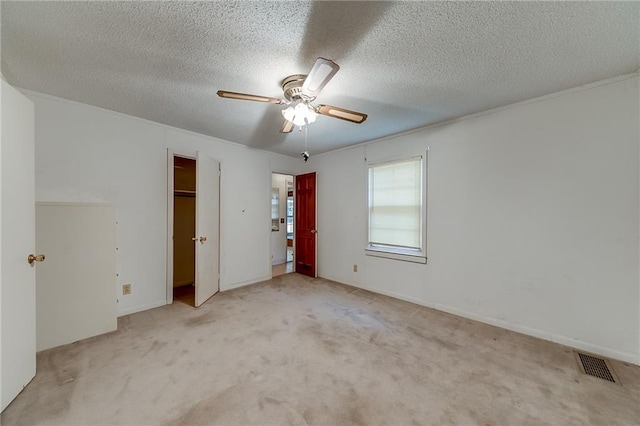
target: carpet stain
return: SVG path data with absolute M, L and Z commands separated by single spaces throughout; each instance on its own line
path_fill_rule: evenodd
M 265 365 L 269 365 L 271 364 L 271 360 L 265 356 L 264 355 L 260 355 L 260 358 L 263 364 L 264 363 Z
M 167 343 L 165 342 L 161 342 L 157 340 L 154 340 L 151 346 L 143 355 L 143 357 L 158 351 L 167 345 Z
M 118 394 L 119 397 L 122 397 L 127 390 L 129 386 L 131 380 L 131 376 L 129 374 L 126 379 L 124 384 L 123 384 L 122 388 Z
M 307 424 L 315 424 L 313 412 L 310 408 L 306 408 L 303 413 L 303 418 Z
M 184 321 L 184 325 L 188 327 L 197 327 L 214 323 L 216 320 L 211 313 L 206 313 L 196 317 L 190 318 Z
M 69 412 L 73 396 L 78 383 L 79 369 L 73 366 L 66 366 L 66 356 L 72 357 L 77 354 L 77 347 L 72 344 L 64 347 L 67 350 L 59 351 L 54 349 L 41 352 L 37 354 L 38 373 L 34 381 L 41 382 L 52 382 L 55 387 L 55 391 L 47 392 L 43 389 L 37 392 L 36 400 L 38 401 L 40 415 L 44 415 L 50 421 L 55 421 L 55 419 L 62 418 Z M 32 424 L 37 423 L 37 417 L 33 417 L 34 411 L 26 411 L 23 418 L 19 419 L 21 424 Z M 0 424 L 6 424 L 3 420 Z
M 362 409 L 369 411 L 370 407 L 365 397 L 361 399 L 353 388 L 350 388 L 346 406 L 345 411 L 342 415 L 342 419 L 341 424 L 362 425 L 366 425 L 370 423 L 365 419 Z
M 407 326 L 406 330 L 422 340 L 427 345 L 434 344 L 438 347 L 446 349 L 450 351 L 455 351 L 460 349 L 461 345 L 447 341 L 438 337 L 433 335 L 429 335 L 425 333 L 421 330 L 417 328 L 412 326 Z
M 544 386 L 538 386 L 538 388 L 542 394 L 544 396 L 548 398 L 552 397 L 552 392 L 548 387 Z
M 268 403 L 273 404 L 279 405 L 284 403 L 285 402 L 272 398 L 268 397 L 264 397 L 263 400 Z
M 340 345 L 337 341 L 326 339 L 322 339 L 324 340 L 321 340 L 323 348 L 325 349 L 325 351 L 332 355 L 336 355 L 339 351 Z

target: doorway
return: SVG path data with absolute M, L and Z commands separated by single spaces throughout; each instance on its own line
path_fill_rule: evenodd
M 196 234 L 196 160 L 182 157 L 174 156 L 173 167 L 174 182 L 173 201 L 173 283 L 173 299 L 189 305 L 195 307 L 195 245 L 192 239 Z
M 271 186 L 271 247 L 272 277 L 275 277 L 293 272 L 294 266 L 294 177 L 288 174 L 272 173 Z

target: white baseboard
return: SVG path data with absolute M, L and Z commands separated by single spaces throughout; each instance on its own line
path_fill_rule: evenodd
M 126 308 L 117 311 L 117 317 L 119 317 L 143 311 L 163 306 L 168 304 L 166 300 L 155 302 L 150 304 Z M 229 285 L 220 285 L 220 291 L 222 292 L 249 285 L 264 281 L 270 280 L 271 279 L 270 275 L 258 278 L 237 283 L 233 283 Z
M 505 329 L 538 338 L 595 354 L 640 366 L 640 354 L 636 354 L 624 352 L 604 347 L 576 339 L 547 332 L 479 314 L 440 304 L 427 302 L 401 294 L 364 286 L 354 283 L 348 283 L 338 279 L 327 276 L 323 278 L 361 289 L 384 295 L 433 309 Z
M 126 308 L 117 311 L 117 317 L 119 317 L 139 312 L 163 306 L 167 304 L 167 300 L 160 301 L 145 305 Z
M 245 281 L 226 285 L 222 285 L 220 286 L 220 290 L 221 292 L 226 291 L 245 286 L 257 283 L 264 281 L 267 281 L 271 279 L 271 276 L 267 275 L 262 277 Z
M 582 341 L 581 340 L 568 337 L 509 322 L 462 310 L 439 304 L 435 304 L 423 303 L 424 306 L 491 325 L 556 343 L 595 354 L 614 359 L 635 364 L 640 366 L 640 355 L 623 352 Z

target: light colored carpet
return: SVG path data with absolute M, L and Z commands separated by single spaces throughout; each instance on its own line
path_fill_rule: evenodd
M 569 348 L 324 280 L 289 274 L 270 281 L 220 294 L 198 309 L 179 303 L 120 318 L 119 331 L 39 353 L 37 377 L 2 414 L 2 425 L 23 424 L 309 424 L 326 425 L 349 424 L 485 424 L 505 425 L 540 424 L 634 424 L 640 422 L 640 367 L 613 362 L 623 386 L 580 374 Z

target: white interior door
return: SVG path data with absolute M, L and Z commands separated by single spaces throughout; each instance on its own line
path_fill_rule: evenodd
M 35 247 L 34 124 L 34 105 L 30 100 L 9 85 L 1 79 L 0 95 L 1 99 L 0 121 L 1 125 L 0 156 L 0 231 L 1 241 L 0 250 L 1 340 L 0 395 L 2 410 L 7 406 L 35 375 L 36 369 L 36 332 L 35 265 L 30 265 L 27 261 L 28 255 L 34 253 Z
M 46 261 L 38 267 L 36 282 L 36 350 L 40 351 L 112 331 L 117 329 L 116 302 L 116 272 L 115 209 L 110 205 L 95 203 L 46 203 L 36 203 L 36 246 L 38 251 L 46 254 Z
M 196 234 L 194 242 L 196 248 L 195 305 L 199 306 L 219 291 L 219 228 L 220 206 L 220 163 L 198 152 L 196 156 Z

